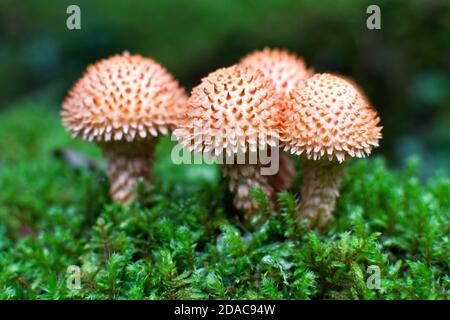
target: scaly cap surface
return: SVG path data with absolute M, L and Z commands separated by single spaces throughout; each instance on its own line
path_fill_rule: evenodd
M 255 152 L 258 148 L 263 150 L 267 145 L 275 146 L 278 138 L 276 127 L 277 100 L 272 85 L 259 73 L 236 65 L 226 68 L 221 68 L 205 77 L 198 86 L 194 88 L 186 106 L 187 111 L 180 121 L 180 127 L 174 132 L 181 144 L 190 151 L 209 153 L 216 156 L 224 152 L 228 155 L 249 151 Z
M 183 90 L 164 67 L 153 60 L 139 55 L 131 55 L 126 52 L 121 55 L 116 55 L 89 66 L 84 74 L 73 87 L 64 101 L 61 113 L 64 125 L 71 131 L 74 136 L 79 136 L 85 140 L 102 142 L 141 139 L 145 139 L 148 135 L 156 136 L 160 133 L 165 134 L 174 126 L 177 114 L 181 111 L 186 98 Z
M 380 120 L 377 114 L 367 101 L 353 85 L 341 77 L 328 74 L 317 74 L 305 81 L 304 86 L 299 90 L 294 90 L 291 94 L 292 102 L 288 117 L 289 121 L 288 125 L 281 128 L 281 138 L 286 150 L 298 155 L 304 154 L 307 159 L 317 160 L 327 157 L 330 161 L 335 157 L 340 163 L 349 157 L 364 157 L 370 154 L 373 147 L 378 146 L 378 142 L 381 137 L 381 127 L 377 126 Z
M 267 79 L 273 82 L 277 92 L 287 97 L 292 89 L 296 88 L 302 84 L 302 81 L 312 76 L 313 72 L 311 69 L 307 69 L 304 60 L 296 55 L 285 50 L 265 48 L 262 50 L 256 51 L 249 54 L 241 59 L 240 65 L 251 68 L 253 70 L 259 70 L 263 75 Z

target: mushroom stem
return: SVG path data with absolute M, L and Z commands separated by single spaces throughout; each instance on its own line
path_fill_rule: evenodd
M 309 219 L 311 228 L 317 227 L 322 228 L 328 224 L 332 218 L 332 213 L 335 207 L 336 199 L 339 194 L 338 188 L 343 172 L 343 165 L 334 162 L 324 161 L 315 161 L 302 159 L 303 177 L 303 184 L 301 191 L 300 216 Z
M 151 176 L 152 158 L 154 147 L 154 143 L 148 142 L 145 149 L 141 144 L 130 143 L 136 147 L 134 151 L 131 145 L 125 148 L 118 148 L 102 147 L 103 150 L 108 163 L 107 173 L 110 183 L 110 195 L 113 201 L 117 203 L 127 204 L 135 200 L 138 195 L 135 189 L 138 183 L 138 179 L 142 178 L 145 186 L 148 187 L 151 185 Z
M 288 189 L 291 185 L 293 181 L 295 174 L 295 168 L 292 162 L 288 157 L 287 153 L 280 151 L 279 156 L 279 168 L 278 172 L 274 175 L 268 176 L 269 182 L 273 188 L 275 192 L 277 192 Z
M 252 164 L 233 164 L 229 165 L 223 165 L 222 169 L 224 176 L 228 177 L 230 181 L 229 184 L 230 191 L 236 193 L 233 202 L 235 207 L 243 212 L 245 220 L 249 221 L 251 217 L 258 209 L 258 204 L 252 196 L 251 193 L 252 188 L 257 187 L 261 188 L 264 193 L 268 196 L 271 206 L 274 199 L 274 190 L 269 181 L 268 176 L 261 175 L 260 166 Z

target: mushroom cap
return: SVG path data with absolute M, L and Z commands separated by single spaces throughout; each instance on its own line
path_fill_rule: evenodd
M 154 60 L 125 52 L 99 61 L 88 67 L 83 75 L 69 92 L 63 103 L 61 113 L 64 125 L 69 129 L 74 136 L 79 136 L 85 140 L 102 142 L 145 139 L 151 136 L 156 136 L 160 133 L 165 134 L 175 125 L 177 115 L 182 109 L 186 99 L 185 93 L 168 71 Z
M 325 158 L 332 161 L 335 157 L 340 163 L 349 157 L 364 157 L 370 154 L 373 147 L 378 146 L 378 142 L 381 137 L 381 127 L 377 126 L 380 120 L 375 110 L 370 106 L 368 102 L 352 84 L 341 77 L 324 73 L 326 74 L 317 74 L 306 80 L 302 88 L 291 93 L 291 101 L 289 113 L 289 123 L 280 129 L 280 134 L 285 150 L 298 155 L 305 154 L 307 159 L 317 160 Z
M 254 152 L 259 149 L 265 149 L 267 145 L 276 146 L 278 142 L 278 137 L 276 117 L 278 105 L 278 99 L 274 91 L 272 84 L 259 73 L 240 66 L 236 65 L 226 68 L 221 68 L 202 79 L 201 83 L 193 89 L 186 105 L 186 112 L 182 117 L 179 128 L 174 133 L 182 145 L 189 151 L 208 153 L 216 156 L 220 155 L 225 151 L 227 155 L 239 153 Z
M 341 78 L 346 81 L 354 87 L 360 94 L 364 99 L 366 99 L 368 104 L 370 105 L 370 100 L 361 86 L 352 78 L 348 76 L 343 75 L 338 73 L 330 73 L 330 74 Z
M 274 84 L 277 92 L 284 95 L 285 97 L 289 97 L 289 92 L 302 84 L 303 80 L 313 75 L 313 69 L 307 69 L 304 60 L 296 55 L 283 49 L 276 49 L 264 48 L 263 50 L 255 51 L 242 58 L 240 61 L 240 65 L 248 67 L 254 70 L 259 70 L 267 80 L 271 80 Z

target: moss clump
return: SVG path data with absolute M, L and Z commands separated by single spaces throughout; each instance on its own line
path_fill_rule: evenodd
M 341 299 L 353 298 L 370 299 L 449 299 L 450 179 L 443 174 L 437 174 L 424 183 L 415 178 L 419 163 L 413 157 L 401 171 L 388 170 L 382 158 L 351 162 L 341 186 L 341 196 L 338 200 L 336 217 L 327 233 L 321 234 L 305 230 L 304 224 L 294 222 L 298 204 L 293 194 L 288 192 L 278 194 L 279 209 L 275 212 L 264 205 L 267 201 L 259 190 L 253 191 L 262 208 L 260 215 L 262 223 L 253 228 L 241 223 L 229 206 L 230 198 L 225 183 L 220 183 L 217 168 L 199 165 L 175 167 L 170 160 L 171 141 L 165 140 L 158 146 L 155 167 L 155 187 L 143 201 L 127 209 L 108 203 L 107 182 L 101 171 L 92 171 L 87 168 L 75 168 L 54 156 L 54 149 L 71 147 L 97 159 L 101 159 L 98 151 L 92 146 L 74 140 L 60 127 L 58 115 L 35 105 L 18 105 L 0 117 L 0 299 L 60 299 L 83 298 L 91 299 L 190 298 Z M 81 267 L 81 290 L 67 288 L 67 268 L 72 265 Z M 377 266 L 381 273 L 380 289 L 368 289 L 368 266 Z

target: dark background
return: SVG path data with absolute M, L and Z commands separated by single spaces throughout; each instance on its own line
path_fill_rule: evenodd
M 0 7 L 0 111 L 26 99 L 43 101 L 57 112 L 65 93 L 89 63 L 125 50 L 152 57 L 167 67 L 188 90 L 210 71 L 234 63 L 247 52 L 267 46 L 286 48 L 304 57 L 308 65 L 320 72 L 329 71 L 342 73 L 355 79 L 365 90 L 382 117 L 383 133 L 382 146 L 375 152 L 387 157 L 391 166 L 402 165 L 407 156 L 417 154 L 423 159 L 422 175 L 426 176 L 439 167 L 448 172 L 450 164 L 450 0 L 401 1 L 397 0 L 369 1 L 344 0 L 339 1 L 287 0 L 179 0 L 145 1 L 2 1 Z M 68 30 L 66 26 L 66 7 L 75 3 L 81 7 L 81 30 Z M 367 30 L 366 25 L 366 9 L 371 3 L 381 7 L 381 30 Z

